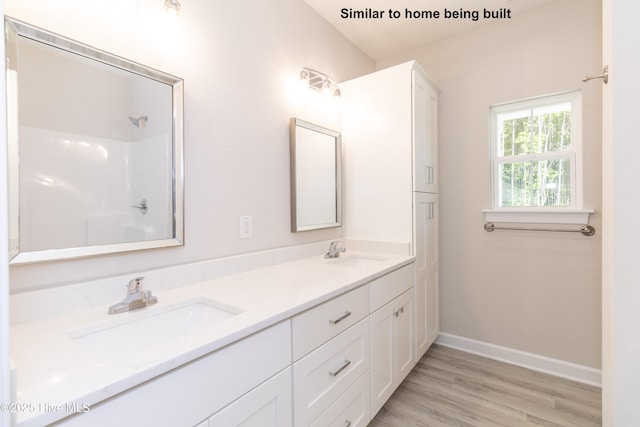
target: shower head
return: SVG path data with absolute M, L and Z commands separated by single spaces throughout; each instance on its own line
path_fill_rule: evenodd
M 148 116 L 144 115 L 146 116 L 141 116 L 137 118 L 132 117 L 130 116 L 128 117 L 132 124 L 136 126 L 138 128 L 142 127 L 144 128 L 145 127 L 148 120 Z

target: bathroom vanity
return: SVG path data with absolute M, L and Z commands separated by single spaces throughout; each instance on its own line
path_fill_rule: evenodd
M 17 364 L 17 401 L 33 407 L 33 411 L 19 413 L 16 420 L 19 427 L 53 424 L 66 426 L 109 425 L 277 426 L 330 425 L 335 419 L 363 427 L 416 363 L 414 348 L 414 257 L 395 254 L 349 251 L 333 259 L 314 256 L 155 293 L 160 302 L 141 310 L 109 315 L 105 306 L 19 324 L 12 327 L 12 355 Z

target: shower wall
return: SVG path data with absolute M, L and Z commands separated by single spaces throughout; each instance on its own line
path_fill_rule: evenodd
M 22 251 L 30 251 L 131 241 L 164 239 L 173 235 L 172 195 L 172 141 L 171 137 L 172 109 L 166 99 L 171 99 L 171 87 L 136 76 L 132 78 L 127 73 L 102 70 L 88 59 L 43 50 L 37 42 L 25 40 L 18 63 L 19 121 L 20 238 Z M 149 116 L 146 126 L 135 127 L 128 117 Z M 146 214 L 131 206 L 140 204 L 146 198 L 149 209 Z M 91 67 L 91 79 L 87 78 L 87 67 Z M 33 71 L 47 69 L 46 73 Z
M 105 244 L 125 241 L 161 239 L 171 232 L 171 176 L 159 164 L 169 165 L 170 161 L 170 143 L 167 138 L 157 137 L 135 142 L 123 141 L 22 126 L 20 130 L 20 233 L 22 250 L 35 250 Z M 142 198 L 146 198 L 149 208 L 146 215 L 131 206 L 139 204 Z

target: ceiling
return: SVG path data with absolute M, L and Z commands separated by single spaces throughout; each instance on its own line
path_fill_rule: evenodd
M 378 60 L 394 53 L 424 45 L 432 42 L 489 22 L 508 20 L 510 18 L 484 18 L 484 9 L 506 16 L 506 11 L 510 10 L 511 18 L 527 10 L 560 0 L 388 0 L 303 0 L 308 4 L 344 35 L 374 60 Z M 420 18 L 406 17 L 405 9 L 421 14 L 425 12 L 439 12 L 438 18 Z M 372 11 L 385 11 L 381 18 L 370 17 L 357 18 L 353 11 L 366 13 L 368 8 Z M 450 12 L 466 12 L 465 17 L 445 17 L 445 9 Z M 389 8 L 401 13 L 399 19 L 389 19 Z M 477 20 L 473 19 L 477 10 Z M 341 16 L 344 9 L 345 17 Z

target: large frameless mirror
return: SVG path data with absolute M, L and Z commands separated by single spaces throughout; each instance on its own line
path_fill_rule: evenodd
M 8 139 L 9 145 L 9 247 L 12 264 L 62 259 L 183 244 L 183 80 L 95 49 L 77 42 L 7 17 L 5 17 Z
M 340 133 L 293 117 L 290 122 L 291 178 L 291 231 L 294 232 L 341 226 L 341 138 Z

